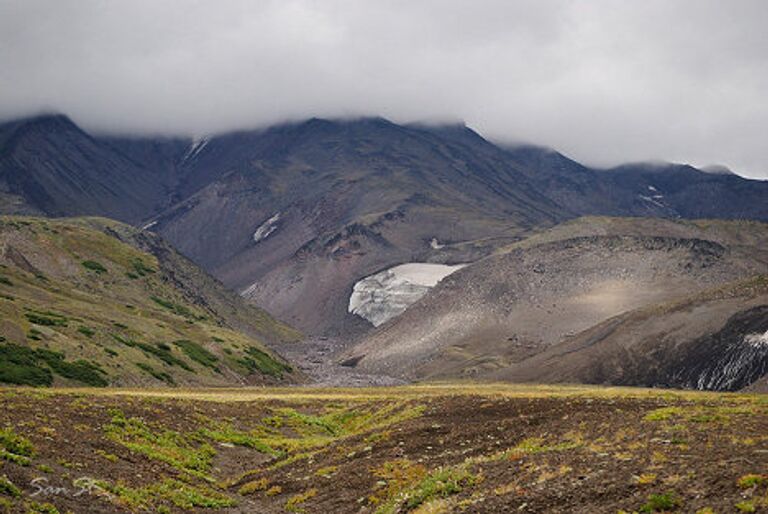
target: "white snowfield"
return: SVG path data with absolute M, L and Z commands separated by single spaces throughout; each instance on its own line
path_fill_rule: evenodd
M 465 266 L 465 264 L 453 265 L 422 263 L 409 263 L 393 267 L 362 279 L 355 284 L 349 300 L 348 312 L 355 314 L 365 319 L 377 327 L 405 311 L 407 307 L 416 302 L 441 280 L 452 273 Z
M 253 237 L 254 242 L 258 242 L 264 240 L 270 235 L 278 228 L 277 223 L 280 218 L 280 213 L 278 212 L 258 227 L 256 231 L 254 232 Z

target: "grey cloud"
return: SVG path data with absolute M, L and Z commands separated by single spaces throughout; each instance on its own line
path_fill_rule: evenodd
M 8 118 L 45 110 L 63 111 L 92 131 L 202 134 L 314 116 L 382 115 L 399 122 L 462 119 L 488 137 L 503 141 L 524 141 L 552 146 L 582 161 L 602 166 L 631 160 L 661 159 L 698 164 L 723 163 L 747 175 L 768 177 L 768 30 L 768 3 L 761 0 L 647 0 L 393 1 L 289 0 L 259 1 L 231 0 L 0 0 L 0 117 Z

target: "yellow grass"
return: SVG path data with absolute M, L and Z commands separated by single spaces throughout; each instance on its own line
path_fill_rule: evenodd
M 609 398 L 614 397 L 644 399 L 686 400 L 691 401 L 768 402 L 768 395 L 741 393 L 704 392 L 700 391 L 583 385 L 506 384 L 496 383 L 487 384 L 453 382 L 449 383 L 430 383 L 391 387 L 346 388 L 304 387 L 158 388 L 154 389 L 142 388 L 59 388 L 39 389 L 19 387 L 0 387 L 0 392 L 13 391 L 24 391 L 39 394 L 55 394 L 146 397 L 223 402 L 242 402 L 272 400 L 294 401 L 331 400 L 366 401 L 397 398 L 402 400 L 444 396 L 471 396 L 525 398 L 543 398 L 547 397 L 566 398 Z

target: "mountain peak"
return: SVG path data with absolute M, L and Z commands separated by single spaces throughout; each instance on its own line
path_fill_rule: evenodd
M 713 164 L 705 166 L 698 168 L 702 171 L 706 173 L 720 175 L 736 175 L 731 169 L 724 165 L 720 164 Z
M 29 133 L 29 131 L 47 134 L 57 134 L 75 131 L 85 134 L 85 132 L 65 114 L 57 113 L 43 113 L 33 116 L 9 121 L 0 125 L 0 131 L 6 132 L 6 134 L 17 133 L 21 130 L 25 133 Z
M 68 125 L 76 127 L 78 126 L 66 115 L 62 113 L 51 111 L 53 112 L 45 112 L 30 116 L 27 117 L 14 119 L 4 123 L 4 125 Z

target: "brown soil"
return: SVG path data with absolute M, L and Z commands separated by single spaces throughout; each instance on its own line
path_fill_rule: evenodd
M 464 467 L 474 477 L 446 496 L 437 495 L 422 502 L 423 512 L 548 512 L 609 513 L 640 511 L 651 495 L 669 493 L 677 505 L 673 511 L 693 512 L 710 507 L 715 512 L 733 512 L 739 502 L 751 502 L 757 512 L 768 512 L 768 405 L 765 397 L 658 393 L 630 396 L 597 389 L 575 395 L 541 394 L 511 395 L 486 389 L 480 394 L 398 394 L 398 389 L 389 389 L 391 396 L 368 396 L 360 392 L 333 397 L 287 397 L 254 401 L 220 402 L 183 399 L 5 391 L 0 397 L 0 423 L 32 441 L 36 452 L 28 466 L 0 460 L 0 472 L 23 491 L 20 499 L 1 494 L 0 498 L 11 501 L 11 512 L 27 512 L 33 502 L 50 502 L 62 512 L 129 512 L 128 506 L 94 493 L 76 497 L 65 493 L 31 496 L 37 488 L 29 484 L 37 477 L 46 477 L 50 486 L 71 488 L 73 479 L 85 476 L 139 488 L 173 477 L 197 487 L 207 481 L 187 474 L 170 464 L 129 449 L 107 438 L 104 429 L 111 419 L 110 409 L 120 409 L 127 418 L 137 417 L 153 428 L 188 434 L 217 421 L 228 420 L 239 430 L 250 430 L 285 407 L 312 416 L 340 406 L 377 411 L 396 404 L 400 410 L 420 406 L 424 409 L 418 417 L 343 436 L 276 457 L 246 447 L 207 441 L 216 449 L 208 485 L 234 499 L 238 505 L 219 509 L 223 512 L 304 512 L 341 513 L 374 512 L 402 490 L 415 487 L 426 472 Z M 397 479 L 374 474 L 388 463 L 413 472 L 411 482 L 398 483 Z M 762 484 L 741 489 L 736 481 L 748 474 L 763 474 Z M 238 494 L 242 485 L 264 478 L 267 487 L 248 495 Z M 301 437 L 288 425 L 279 428 L 286 439 Z M 392 512 L 407 512 L 420 506 L 398 504 Z M 267 494 L 263 489 L 279 486 L 277 494 Z M 173 511 L 181 510 L 171 503 L 159 501 Z M 307 500 L 290 503 L 302 494 Z M 286 465 L 273 467 L 284 458 Z

